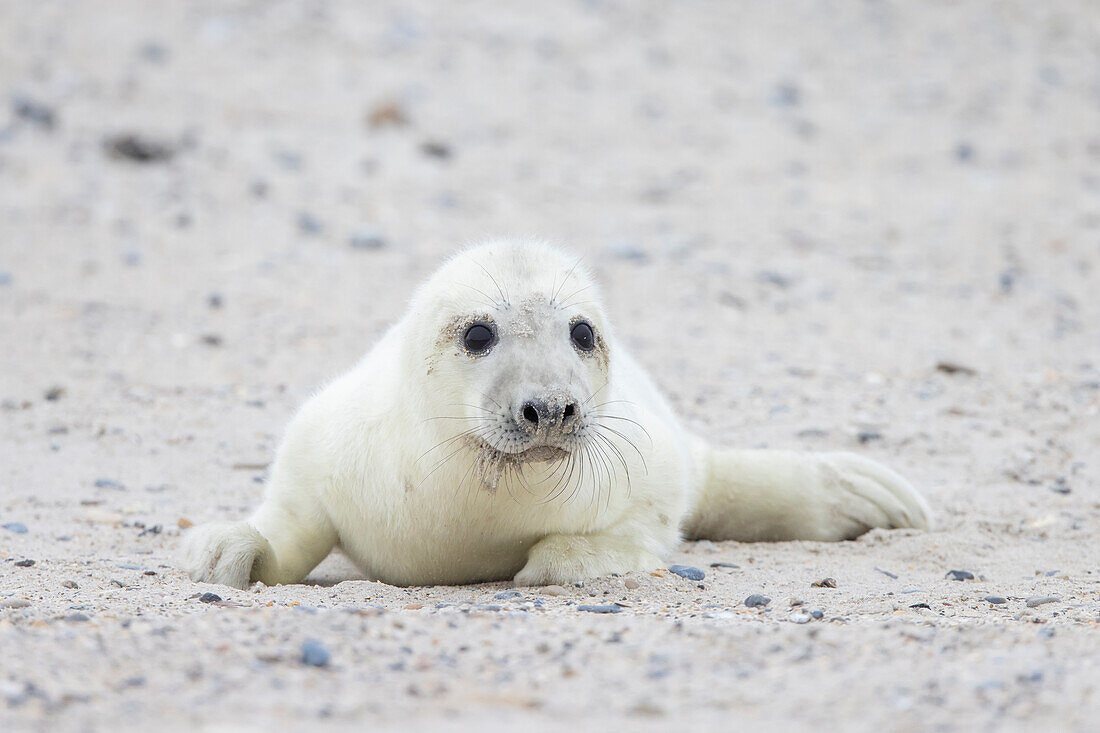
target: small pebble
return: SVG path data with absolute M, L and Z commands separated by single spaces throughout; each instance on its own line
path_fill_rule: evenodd
M 883 437 L 881 433 L 876 431 L 860 431 L 857 435 L 857 439 L 860 444 L 864 445 L 873 441 L 881 440 Z
M 561 596 L 568 595 L 569 591 L 561 585 L 549 585 L 542 588 L 542 593 L 549 596 Z
M 30 601 L 23 599 L 13 598 L 15 599 L 7 599 L 0 602 L 0 609 L 16 609 L 29 607 L 32 605 Z
M 307 235 L 317 235 L 323 232 L 324 227 L 320 220 L 307 212 L 300 212 L 297 217 L 297 225 L 300 232 Z
M 998 605 L 1007 603 L 1007 599 L 999 596 L 990 595 L 983 598 L 983 599 L 991 604 Z
M 95 480 L 94 485 L 97 488 L 120 490 L 124 490 L 124 486 L 120 482 L 107 478 L 99 478 Z
M 6 523 L 0 526 L 9 531 L 16 534 L 26 534 L 28 530 L 25 524 L 18 522 L 12 522 L 10 523 Z
M 803 612 L 795 612 L 790 614 L 789 619 L 792 623 L 799 624 L 804 624 L 810 622 L 812 619 L 811 615 Z
M 823 610 L 819 609 L 814 609 L 809 612 L 813 619 L 818 620 L 822 619 L 824 616 Z
M 957 581 L 974 580 L 975 576 L 972 572 L 965 570 L 949 570 L 945 577 Z
M 816 581 L 811 584 L 812 587 L 829 588 L 837 588 L 837 580 L 831 577 L 827 577 L 821 580 Z
M 791 286 L 792 282 L 791 278 L 781 273 L 770 270 L 763 270 L 756 273 L 755 280 L 760 283 L 772 285 L 782 289 L 785 289 Z
M 105 151 L 110 158 L 140 163 L 152 163 L 166 161 L 172 158 L 175 154 L 174 148 L 166 143 L 134 134 L 123 134 L 107 138 L 103 144 Z
M 15 116 L 45 130 L 52 130 L 55 125 L 56 117 L 54 110 L 49 106 L 22 95 L 17 95 L 12 100 L 12 108 Z
M 71 580 L 66 580 L 62 582 L 62 587 L 70 589 L 76 589 L 80 587 L 75 581 Z
M 695 567 L 682 565 L 672 565 L 667 569 L 672 573 L 693 581 L 702 581 L 705 577 L 705 573 L 700 569 Z
M 222 598 L 218 595 L 210 592 L 206 592 L 199 597 L 199 601 L 203 603 L 213 603 L 222 601 Z
M 1038 596 L 1034 597 L 1031 597 L 1026 600 L 1026 606 L 1029 608 L 1037 607 L 1049 603 L 1058 602 L 1062 599 L 1057 596 Z
M 771 598 L 758 594 L 751 594 L 743 602 L 746 607 L 753 608 L 766 606 L 771 602 Z
M 166 47 L 154 41 L 150 41 L 143 44 L 139 47 L 137 52 L 139 57 L 148 62 L 156 64 L 162 64 L 167 60 L 169 53 Z
M 452 150 L 447 144 L 436 141 L 427 141 L 422 143 L 420 148 L 422 153 L 427 156 L 443 160 L 450 158 L 452 154 Z
M 405 110 L 399 103 L 393 101 L 381 102 L 368 111 L 367 118 L 367 123 L 370 127 L 375 128 L 390 126 L 397 127 L 407 125 L 409 121 L 408 115 Z
M 648 258 L 647 252 L 641 247 L 629 241 L 620 241 L 610 244 L 607 251 L 610 255 L 618 259 L 627 260 L 639 263 L 644 263 Z
M 319 641 L 313 639 L 309 639 L 303 643 L 301 650 L 301 657 L 302 663 L 306 665 L 320 668 L 328 665 L 330 661 L 330 654 L 326 647 Z
M 965 163 L 973 160 L 974 156 L 974 148 L 969 142 L 961 142 L 956 145 L 954 152 L 954 155 L 957 161 Z
M 575 607 L 580 611 L 602 614 L 608 614 L 619 613 L 623 610 L 620 606 L 612 604 L 604 605 L 592 605 L 582 604 Z
M 740 566 L 732 563 L 724 562 L 711 562 L 710 567 L 714 568 L 718 568 L 739 569 Z
M 36 561 L 32 559 L 24 559 L 15 562 L 14 565 L 17 567 L 30 567 L 34 565 Z
M 635 578 L 627 577 L 624 581 L 624 586 L 628 589 L 633 590 L 637 589 L 641 586 L 641 582 Z
M 43 396 L 48 401 L 56 401 L 65 395 L 66 389 L 59 385 L 55 385 L 46 390 Z
M 352 249 L 367 250 L 377 250 L 386 247 L 386 241 L 380 232 L 367 228 L 362 228 L 351 235 L 349 242 Z
M 936 370 L 943 373 L 952 375 L 976 376 L 978 371 L 970 367 L 952 362 L 943 361 L 936 364 Z
M 494 595 L 494 599 L 499 600 L 505 600 L 519 597 L 523 596 L 521 592 L 517 590 L 505 590 Z
M 910 604 L 909 608 L 916 609 L 926 609 L 931 610 L 931 606 L 929 604 L 921 602 L 923 603 Z
M 65 620 L 71 622 L 85 622 L 90 620 L 90 617 L 83 613 L 77 612 L 68 615 L 64 617 Z

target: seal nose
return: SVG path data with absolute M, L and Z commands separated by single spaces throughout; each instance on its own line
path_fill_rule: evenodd
M 565 402 L 561 400 L 541 398 L 533 398 L 524 402 L 520 410 L 517 422 L 523 427 L 533 432 L 538 431 L 561 431 L 567 429 L 576 420 L 577 412 L 577 405 L 572 402 Z

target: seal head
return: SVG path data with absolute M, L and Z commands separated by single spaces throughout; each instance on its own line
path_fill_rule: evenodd
M 589 441 L 600 407 L 599 393 L 608 381 L 608 331 L 592 278 L 579 262 L 553 249 L 537 245 L 500 242 L 459 253 L 440 269 L 415 296 L 411 314 L 417 326 L 409 346 L 421 354 L 413 363 L 423 363 L 423 393 L 431 397 L 429 408 L 445 407 L 445 414 L 424 415 L 426 421 L 452 424 L 440 429 L 440 438 L 461 436 L 461 443 L 478 451 L 479 472 L 487 488 L 494 489 L 501 473 L 507 468 L 549 461 L 563 461 L 583 451 Z M 463 430 L 453 430 L 456 421 Z

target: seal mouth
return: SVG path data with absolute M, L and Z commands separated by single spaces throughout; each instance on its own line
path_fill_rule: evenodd
M 530 448 L 515 454 L 509 454 L 511 458 L 520 463 L 527 463 L 546 462 L 567 457 L 569 452 L 559 447 L 543 445 Z
M 501 449 L 480 438 L 474 440 L 475 447 L 481 452 L 483 460 L 488 462 L 495 461 L 503 461 L 513 465 L 546 462 L 566 458 L 570 455 L 570 451 L 561 447 L 550 445 L 538 445 L 518 451 L 513 452 Z

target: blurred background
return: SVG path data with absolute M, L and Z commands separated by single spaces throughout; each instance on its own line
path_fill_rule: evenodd
M 453 249 L 487 236 L 543 236 L 576 250 L 601 272 L 622 329 L 666 361 L 703 339 L 785 351 L 796 364 L 814 363 L 829 343 L 880 369 L 893 359 L 875 342 L 888 331 L 908 334 L 889 350 L 924 348 L 914 359 L 933 360 L 935 351 L 988 362 L 1006 339 L 1028 347 L 1034 327 L 1066 335 L 1078 326 L 1100 239 L 1100 13 L 1093 2 L 943 2 L 639 3 L 584 1 L 541 4 L 398 2 L 6 2 L 0 3 L 0 82 L 7 107 L 0 115 L 0 250 L 5 304 L 19 291 L 20 340 L 45 337 L 34 324 L 70 330 L 58 360 L 109 350 L 123 372 L 127 355 L 172 354 L 155 366 L 165 382 L 185 382 L 210 369 L 246 375 L 301 353 L 299 340 L 317 340 L 326 365 L 347 363 L 401 310 L 412 286 Z M 1012 297 L 1043 313 L 1034 326 L 999 319 Z M 653 333 L 643 325 L 654 312 L 679 312 L 676 332 Z M 207 336 L 247 349 L 227 363 Z M 4 374 L 20 373 L 14 350 L 7 350 Z M 61 305 L 78 312 L 56 323 Z
M 687 713 L 699 708 L 817 721 L 980 727 L 969 715 L 1095 720 L 1095 577 L 1100 380 L 1100 5 L 1093 0 L 682 2 L 469 2 L 0 0 L 0 557 L 38 563 L 2 573 L 0 616 L 1 695 L 17 715 L 68 709 L 88 720 L 179 720 L 180 706 L 212 720 L 285 708 L 314 719 L 367 704 L 382 718 L 423 710 L 417 687 L 386 665 L 421 633 L 442 634 L 451 650 L 470 640 L 443 615 L 408 612 L 406 591 L 369 584 L 271 589 L 244 604 L 390 604 L 389 648 L 367 633 L 345 634 L 345 614 L 313 615 L 310 628 L 335 650 L 343 686 L 305 684 L 300 663 L 267 663 L 279 644 L 297 651 L 302 624 L 263 610 L 221 614 L 193 599 L 194 586 L 172 567 L 175 536 L 193 521 L 244 517 L 256 504 L 283 425 L 307 396 L 358 360 L 403 312 L 415 286 L 455 249 L 489 236 L 543 237 L 576 251 L 597 272 L 615 329 L 695 429 L 726 445 L 860 451 L 888 463 L 920 486 L 936 510 L 937 533 L 880 535 L 820 551 L 797 544 L 720 550 L 744 567 L 689 604 L 676 587 L 646 587 L 633 602 L 646 631 L 570 667 L 542 694 L 543 722 L 587 710 Z M 534 639 L 590 638 L 590 619 L 557 612 L 508 622 L 530 646 L 501 680 L 492 648 L 455 655 L 470 681 L 432 709 L 449 721 L 451 705 L 491 689 L 524 696 L 547 680 Z M 785 625 L 729 612 L 721 624 L 698 620 L 717 602 L 734 608 L 751 589 L 775 595 L 784 620 L 787 595 L 811 593 L 807 571 L 841 578 L 826 611 L 858 622 L 821 627 L 831 641 L 820 655 Z M 462 601 L 494 590 L 434 589 L 417 598 Z M 1024 609 L 1023 597 L 1055 594 L 1076 605 Z M 902 586 L 929 590 L 922 608 L 890 598 Z M 954 567 L 994 580 L 979 587 L 943 579 Z M 1060 624 L 1057 637 L 1037 637 L 1029 613 Z M 356 575 L 333 559 L 318 572 L 332 581 Z M 658 653 L 679 660 L 642 679 Z M 979 600 L 990 592 L 1014 597 L 1002 608 Z M 895 631 L 896 614 L 910 613 L 909 631 Z M 718 655 L 711 673 L 692 663 Z

